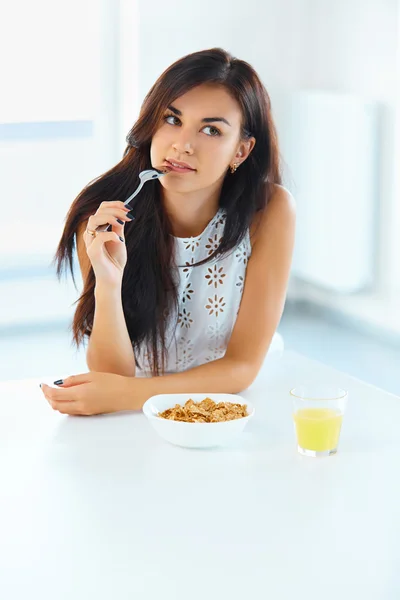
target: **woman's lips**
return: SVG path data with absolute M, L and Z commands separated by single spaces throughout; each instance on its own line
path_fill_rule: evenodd
M 188 168 L 184 167 L 178 167 L 173 165 L 173 164 L 166 160 L 165 165 L 169 167 L 172 170 L 170 171 L 181 173 L 190 173 L 195 172 L 195 169 Z

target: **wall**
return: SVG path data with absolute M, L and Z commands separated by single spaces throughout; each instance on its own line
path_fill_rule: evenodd
M 306 17 L 301 2 L 294 0 L 275 1 L 267 0 L 262 4 L 257 0 L 248 0 L 245 5 L 238 0 L 224 0 L 217 2 L 209 0 L 196 4 L 189 4 L 182 0 L 173 0 L 167 3 L 157 0 L 150 5 L 146 2 L 139 0 L 139 17 L 140 21 L 139 34 L 139 96 L 141 100 L 155 80 L 167 66 L 187 53 L 215 46 L 223 47 L 238 57 L 248 61 L 258 70 L 268 90 L 296 87 L 301 83 L 300 79 L 303 42 L 303 32 L 306 25 Z
M 20 207 L 22 201 L 27 216 L 46 191 L 50 199 L 54 197 L 48 190 L 58 190 L 56 202 L 60 210 L 62 201 L 66 206 L 91 176 L 84 175 L 80 181 L 79 170 L 97 150 L 94 176 L 118 160 L 125 145 L 124 137 L 137 116 L 140 103 L 153 82 L 169 64 L 186 53 L 213 46 L 221 46 L 254 65 L 270 93 L 278 129 L 281 125 L 280 100 L 286 92 L 299 88 L 321 88 L 360 93 L 387 105 L 382 144 L 381 230 L 390 243 L 380 258 L 382 269 L 381 281 L 386 286 L 396 280 L 394 257 L 400 257 L 400 249 L 394 252 L 400 220 L 395 221 L 392 185 L 394 176 L 393 143 L 393 113 L 395 102 L 398 17 L 396 0 L 338 0 L 334 3 L 323 0 L 266 0 L 261 6 L 258 0 L 248 0 L 245 5 L 237 0 L 190 4 L 181 0 L 173 0 L 167 4 L 158 0 L 151 2 L 124 0 L 119 1 L 120 35 L 112 35 L 108 13 L 115 19 L 110 0 L 101 0 L 101 10 L 104 18 L 101 66 L 101 101 L 94 119 L 95 139 L 90 149 L 78 138 L 73 162 L 65 167 L 66 159 L 58 153 L 57 169 L 51 169 L 42 176 L 42 183 L 34 185 L 37 197 L 27 196 L 33 180 L 22 179 L 16 187 L 12 181 L 3 191 L 5 199 Z M 47 156 L 32 148 L 25 161 L 13 155 L 6 142 L 2 141 L 0 147 L 3 157 L 2 170 L 7 176 L 23 164 L 34 173 L 43 173 L 43 164 L 47 164 Z M 41 320 L 27 279 L 26 290 L 21 296 L 32 300 L 10 313 L 4 307 L 2 325 L 20 315 L 26 320 Z M 71 287 L 70 297 L 54 283 L 44 281 L 41 290 L 49 305 L 58 306 L 62 294 L 65 314 L 69 316 L 75 292 Z M 23 241 L 29 245 L 30 235 L 36 254 L 43 244 L 53 248 L 58 234 L 53 229 L 46 240 L 37 228 L 24 232 Z M 11 235 L 11 241 L 3 237 L 3 259 L 9 263 L 22 248 L 21 241 L 17 247 Z M 62 152 L 59 141 L 43 143 L 43 152 Z M 114 74 L 118 52 L 122 61 L 120 68 L 121 88 Z M 99 147 L 108 137 L 112 137 L 109 151 Z M 58 231 L 62 224 L 63 209 L 59 214 Z M 28 145 L 20 144 L 17 149 L 24 153 Z M 32 264 L 34 256 L 30 253 L 26 262 Z M 6 230 L 22 232 L 13 226 Z M 72 169 L 74 176 L 64 179 Z M 7 289 L 1 296 L 7 301 Z M 119 114 L 114 115 L 119 100 Z M 20 219 L 16 212 L 11 218 Z M 56 310 L 53 318 L 61 316 Z M 71 152 L 65 145 L 65 153 Z
M 383 118 L 381 136 L 380 236 L 389 239 L 379 258 L 379 287 L 384 290 L 394 286 L 398 267 L 395 228 L 392 224 L 395 212 L 394 189 L 394 112 L 396 99 L 397 37 L 397 0 L 307 0 L 268 0 L 262 4 L 255 0 L 249 0 L 245 6 L 239 1 L 204 2 L 194 5 L 178 0 L 166 4 L 157 0 L 150 5 L 146 2 L 139 0 L 139 70 L 138 95 L 140 102 L 155 80 L 170 63 L 187 53 L 213 46 L 222 46 L 237 56 L 250 62 L 258 71 L 271 96 L 279 133 L 283 117 L 280 112 L 280 100 L 286 92 L 298 88 L 309 89 L 318 88 L 359 94 L 382 105 Z M 286 173 L 290 180 L 290 168 Z
M 309 0 L 308 5 L 309 22 L 308 53 L 309 57 L 304 74 L 304 86 L 359 94 L 370 100 L 380 103 L 383 114 L 381 134 L 380 236 L 388 240 L 386 247 L 382 247 L 379 259 L 380 271 L 379 283 L 382 289 L 389 289 L 396 285 L 400 291 L 400 281 L 396 281 L 397 259 L 399 255 L 395 249 L 397 235 L 392 227 L 396 203 L 394 185 L 394 132 L 398 59 L 398 0 L 337 0 L 333 3 L 326 0 Z

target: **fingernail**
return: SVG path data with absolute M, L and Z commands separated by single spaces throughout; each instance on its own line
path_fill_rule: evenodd
M 42 384 L 39 384 L 40 388 L 42 387 Z
M 135 218 L 135 217 L 132 212 L 128 212 L 126 216 L 131 219 L 134 220 Z
M 54 385 L 62 385 L 64 383 L 62 379 L 54 381 Z
M 124 239 L 120 236 L 118 236 L 122 243 L 123 241 L 124 243 Z
M 116 218 L 117 222 L 122 225 L 124 224 L 124 222 L 118 218 Z

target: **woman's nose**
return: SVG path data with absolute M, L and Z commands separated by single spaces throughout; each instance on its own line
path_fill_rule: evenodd
M 184 153 L 189 154 L 189 155 L 193 154 L 193 147 L 190 141 L 183 141 L 177 140 L 173 145 L 174 150 L 176 150 L 179 154 Z

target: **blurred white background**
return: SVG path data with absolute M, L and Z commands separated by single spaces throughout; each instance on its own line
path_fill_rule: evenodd
M 287 346 L 400 395 L 400 216 L 398 159 L 400 154 L 399 97 L 400 66 L 399 39 L 399 0 L 285 0 L 209 1 L 193 4 L 179 0 L 145 2 L 141 0 L 71 0 L 67 3 L 38 0 L 33 4 L 26 1 L 8 5 L 0 25 L 0 44 L 3 82 L 0 115 L 0 189 L 4 222 L 0 245 L 0 380 L 53 375 L 58 378 L 87 370 L 84 347 L 78 352 L 72 347 L 69 328 L 81 282 L 78 276 L 78 291 L 70 278 L 59 284 L 51 263 L 69 206 L 85 184 L 119 161 L 125 146 L 125 137 L 138 115 L 140 104 L 152 84 L 167 66 L 187 53 L 219 45 L 255 67 L 270 94 L 284 161 L 284 183 L 297 199 L 298 223 L 294 262 L 285 311 L 279 329 Z

